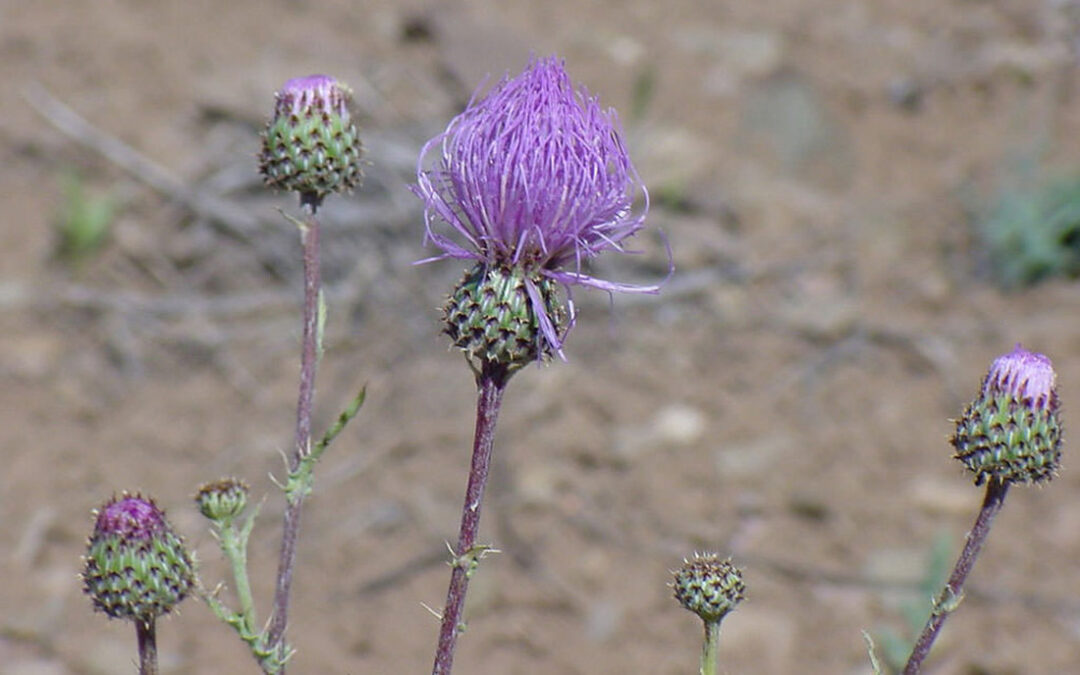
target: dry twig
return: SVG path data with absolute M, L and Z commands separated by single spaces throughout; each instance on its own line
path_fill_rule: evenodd
M 117 138 L 99 129 L 51 94 L 40 84 L 34 83 L 24 90 L 23 95 L 32 108 L 56 128 L 81 145 L 97 152 L 139 181 L 184 206 L 197 215 L 208 220 L 220 230 L 245 242 L 249 242 L 260 226 L 259 221 L 242 207 L 215 195 L 205 194 L 191 188 L 160 165 L 154 162 Z

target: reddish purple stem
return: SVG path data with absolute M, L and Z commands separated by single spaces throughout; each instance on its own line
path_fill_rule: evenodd
M 294 474 L 302 458 L 311 451 L 311 423 L 317 361 L 318 304 L 320 284 L 319 225 L 315 215 L 317 204 L 305 203 L 309 215 L 301 229 L 304 287 L 302 351 L 294 452 L 289 459 L 289 471 Z M 285 635 L 288 624 L 288 612 L 304 495 L 301 490 L 287 500 L 283 521 L 283 530 L 271 623 L 268 638 L 268 645 L 284 657 Z M 278 673 L 286 673 L 284 667 Z
M 903 671 L 903 675 L 918 675 L 944 622 L 955 606 L 949 607 L 949 601 L 962 599 L 963 586 L 988 535 L 994 518 L 1002 508 L 1009 484 L 996 478 L 989 478 L 985 498 L 975 523 L 967 536 L 965 546 L 947 583 L 942 595 L 936 600 L 931 614 L 915 646 Z
M 134 622 L 136 626 L 138 648 L 140 661 L 139 671 L 140 675 L 158 675 L 158 666 L 156 640 L 156 625 L 155 620 L 144 621 L 137 618 Z
M 457 637 L 462 628 L 462 615 L 470 576 L 474 567 L 473 563 L 481 553 L 475 549 L 481 513 L 482 500 L 490 469 L 496 423 L 506 385 L 511 374 L 506 366 L 484 362 L 477 377 L 478 399 L 473 452 L 457 547 L 440 630 L 439 641 L 432 673 L 436 675 L 449 675 L 452 669 Z

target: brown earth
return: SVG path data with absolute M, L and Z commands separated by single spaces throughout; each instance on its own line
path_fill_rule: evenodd
M 469 624 L 456 661 L 460 673 L 696 673 L 701 627 L 670 598 L 669 571 L 696 549 L 729 553 L 745 568 L 750 597 L 725 624 L 721 658 L 726 673 L 869 673 L 861 632 L 910 634 L 902 607 L 928 608 L 927 592 L 917 588 L 937 539 L 951 562 L 982 496 L 948 454 L 949 421 L 973 394 L 989 361 L 1019 341 L 1054 358 L 1067 417 L 1080 397 L 1080 295 L 1070 280 L 1005 295 L 984 279 L 971 217 L 1026 174 L 1069 168 L 1080 154 L 1073 2 L 942 0 L 711 2 L 697 1 L 389 2 L 0 3 L 0 136 L 5 168 L 0 173 L 0 434 L 7 463 L 0 475 L 0 672 L 22 675 L 135 672 L 131 626 L 93 614 L 76 577 L 92 509 L 117 490 L 153 493 L 198 552 L 208 585 L 225 578 L 221 557 L 189 498 L 200 482 L 236 473 L 266 500 L 250 548 L 257 595 L 265 617 L 276 561 L 282 500 L 267 475 L 282 475 L 280 453 L 289 448 L 297 372 L 299 274 L 296 235 L 274 209 L 296 205 L 259 187 L 252 160 L 274 90 L 288 77 L 326 71 L 354 86 L 371 160 L 366 187 L 326 206 L 326 273 L 331 315 L 315 420 L 322 429 L 361 384 L 369 385 L 369 403 L 320 464 L 316 494 L 306 507 L 291 629 L 295 673 L 420 673 L 429 668 L 436 630 L 447 577 L 444 542 L 455 537 L 471 438 L 473 391 L 469 372 L 438 334 L 436 307 L 461 268 L 453 263 L 411 266 L 425 255 L 418 202 L 407 192 L 418 147 L 446 123 L 485 75 L 520 70 L 531 52 L 565 56 L 571 75 L 621 111 L 633 156 L 656 201 L 649 222 L 669 238 L 678 271 L 660 297 L 643 299 L 578 293 L 582 317 L 568 344 L 568 361 L 517 376 L 506 398 L 483 536 L 503 552 L 485 561 L 472 587 Z M 1063 472 L 1047 489 L 1014 489 L 972 578 L 972 591 L 948 624 L 929 673 L 1080 673 L 1080 480 L 1068 442 Z M 257 672 L 241 644 L 194 598 L 160 626 L 162 673 Z M 112 195 L 121 204 L 104 248 L 76 265 L 54 257 L 64 175 L 73 170 L 93 196 Z M 30 104 L 44 105 L 44 90 L 175 178 L 176 186 L 158 186 L 60 131 Z M 640 283 L 664 275 L 664 248 L 654 233 L 640 241 L 646 254 L 628 261 L 601 260 L 596 274 Z M 236 208 L 229 217 L 206 217 L 214 194 Z

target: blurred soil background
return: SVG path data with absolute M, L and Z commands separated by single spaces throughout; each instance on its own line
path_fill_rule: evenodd
M 152 493 L 198 553 L 208 586 L 226 578 L 222 560 L 190 498 L 198 484 L 228 474 L 244 477 L 264 504 L 250 549 L 261 618 L 267 614 L 276 564 L 282 500 L 272 484 L 292 437 L 298 361 L 300 274 L 298 236 L 276 209 L 297 210 L 293 198 L 262 189 L 253 161 L 275 90 L 288 78 L 320 71 L 352 85 L 370 159 L 364 188 L 325 207 L 324 270 L 331 311 L 317 394 L 317 428 L 324 428 L 363 383 L 370 387 L 367 406 L 326 455 L 305 512 L 290 632 L 294 673 L 421 673 L 429 670 L 438 624 L 423 606 L 442 607 L 447 579 L 445 540 L 455 539 L 471 442 L 474 390 L 468 369 L 439 334 L 437 307 L 463 267 L 452 262 L 424 265 L 420 204 L 408 191 L 420 146 L 460 111 L 477 83 L 520 71 L 531 54 L 560 54 L 573 78 L 619 110 L 633 157 L 654 198 L 640 257 L 599 260 L 596 275 L 645 284 L 665 275 L 664 231 L 678 270 L 659 297 L 616 297 L 580 290 L 581 317 L 561 361 L 517 376 L 505 401 L 482 537 L 503 552 L 486 560 L 475 579 L 457 665 L 460 673 L 697 673 L 701 628 L 669 595 L 670 571 L 696 549 L 731 554 L 745 569 L 750 598 L 724 624 L 721 652 L 726 673 L 868 673 L 864 629 L 884 652 L 910 639 L 929 607 L 930 582 L 954 559 L 983 495 L 949 454 L 950 420 L 975 393 L 990 360 L 1020 342 L 1055 359 L 1067 426 L 1080 403 L 1080 292 L 1068 275 L 1005 289 L 984 229 L 1010 201 L 1037 228 L 1039 191 L 1080 171 L 1077 3 L 1065 0 L 702 1 L 605 0 L 401 2 L 18 2 L 0 3 L 0 237 L 0 608 L 0 672 L 18 675 L 133 673 L 135 656 L 132 627 L 94 615 L 76 577 L 93 508 L 120 489 Z M 1046 488 L 1014 488 L 928 672 L 950 675 L 1080 673 L 1080 462 L 1067 436 L 1062 474 Z M 257 672 L 242 644 L 195 598 L 158 625 L 163 674 Z

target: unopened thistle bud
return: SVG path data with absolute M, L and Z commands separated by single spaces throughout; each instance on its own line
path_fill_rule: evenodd
M 463 350 L 471 361 L 499 363 L 515 369 L 552 354 L 550 344 L 542 340 L 542 321 L 554 322 L 556 331 L 561 331 L 565 313 L 560 302 L 557 284 L 550 279 L 537 275 L 529 279 L 521 268 L 507 268 L 480 263 L 465 274 L 444 307 L 445 332 L 452 338 L 454 346 Z M 544 307 L 540 313 L 535 310 L 534 306 Z M 540 300 L 535 306 L 533 297 Z
M 673 594 L 683 607 L 696 614 L 707 623 L 719 622 L 743 600 L 745 591 L 741 570 L 732 564 L 730 558 L 722 560 L 715 554 L 695 554 L 691 560 L 684 560 L 684 565 L 674 572 Z
M 89 540 L 83 575 L 84 590 L 91 597 L 94 607 L 111 617 L 151 623 L 159 616 L 169 612 L 184 599 L 195 583 L 194 564 L 180 537 L 173 532 L 163 513 L 151 499 L 125 494 L 106 503 L 97 513 L 94 531 Z
M 979 394 L 956 422 L 956 431 L 951 441 L 956 450 L 955 456 L 974 474 L 976 485 L 980 485 L 988 478 L 995 478 L 1007 483 L 1037 483 L 1051 479 L 1056 473 L 1060 462 L 1062 431 L 1056 387 L 1056 376 L 1049 358 L 1041 354 L 1030 352 L 1017 345 L 1013 351 L 998 358 L 992 363 Z
M 230 477 L 217 480 L 200 486 L 195 496 L 195 501 L 202 515 L 213 521 L 229 521 L 240 515 L 246 507 L 249 488 L 246 483 L 238 479 Z
M 277 95 L 274 114 L 263 135 L 263 149 L 259 156 L 259 167 L 267 186 L 299 193 L 302 199 L 311 199 L 317 205 L 326 194 L 351 190 L 359 184 L 362 178 L 361 160 L 362 146 L 359 134 L 350 114 L 351 91 L 331 77 L 322 74 L 288 80 Z

